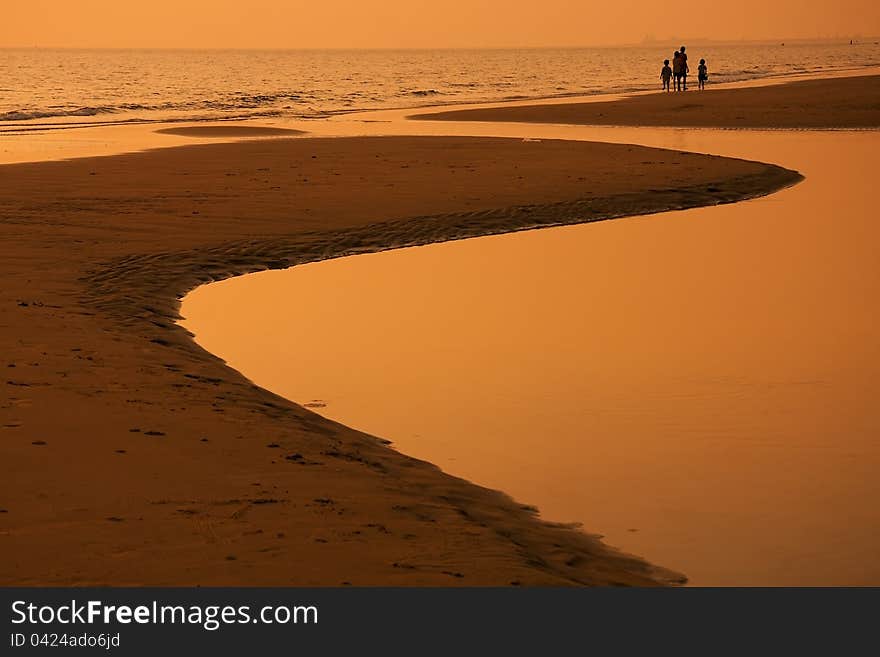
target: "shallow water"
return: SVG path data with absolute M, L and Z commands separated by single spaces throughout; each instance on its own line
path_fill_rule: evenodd
M 879 133 L 739 132 L 483 125 L 477 131 L 634 142 L 776 162 L 804 172 L 806 182 L 767 198 L 739 204 L 477 239 L 341 259 L 241 277 L 199 288 L 184 299 L 183 313 L 198 342 L 261 385 L 298 402 L 327 404 L 315 410 L 343 423 L 393 440 L 397 449 L 538 507 L 547 519 L 580 522 L 616 546 L 687 574 L 696 585 L 814 585 L 879 584 L 880 421 L 875 394 L 880 365 L 880 331 L 876 322 L 880 283 L 875 197 Z M 476 129 L 449 124 L 446 133 Z

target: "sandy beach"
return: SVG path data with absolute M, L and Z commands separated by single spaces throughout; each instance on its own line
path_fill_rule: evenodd
M 657 126 L 687 127 L 781 129 L 880 128 L 880 76 L 870 75 L 797 81 L 785 84 L 739 88 L 713 88 L 710 84 L 704 92 L 696 91 L 696 77 L 692 76 L 692 87 L 689 91 L 640 95 L 612 101 L 553 104 L 535 104 L 447 111 L 427 114 L 419 112 L 410 118 L 429 120 L 555 123 L 577 125 Z
M 547 225 L 566 224 L 728 202 L 764 194 L 798 182 L 799 174 L 772 165 L 625 145 L 507 139 L 390 137 L 331 139 L 277 139 L 180 147 L 108 157 L 4 166 L 0 195 L 2 339 L 5 394 L 0 402 L 0 450 L 6 467 L 0 488 L 0 583 L 7 585 L 87 584 L 260 585 L 650 585 L 682 582 L 683 576 L 611 550 L 586 532 L 541 521 L 528 504 L 463 481 L 388 448 L 382 440 L 345 428 L 255 386 L 200 347 L 176 323 L 180 296 L 203 282 L 349 254 Z

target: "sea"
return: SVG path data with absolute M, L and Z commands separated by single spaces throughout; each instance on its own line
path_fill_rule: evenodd
M 98 123 L 205 121 L 267 117 L 317 119 L 352 111 L 634 92 L 656 88 L 663 59 L 671 57 L 674 45 L 647 44 L 633 47 L 546 49 L 432 50 L 112 50 L 0 49 L 0 132 L 46 127 L 61 128 Z M 880 65 L 880 43 L 872 40 L 857 43 L 843 42 L 754 43 L 690 45 L 690 62 L 707 59 L 711 82 L 727 82 L 803 74 L 818 74 Z

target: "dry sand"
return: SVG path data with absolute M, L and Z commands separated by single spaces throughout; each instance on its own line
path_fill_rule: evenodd
M 880 128 L 880 76 L 865 76 L 801 81 L 777 85 L 737 89 L 708 87 L 704 92 L 696 91 L 696 77 L 692 76 L 691 88 L 686 92 L 640 95 L 618 100 L 603 102 L 528 105 L 457 110 L 415 115 L 409 118 L 434 120 L 554 123 L 580 125 L 669 126 L 690 127 L 762 128 Z
M 393 451 L 378 439 L 350 430 L 259 388 L 197 346 L 176 322 L 179 297 L 202 282 L 346 254 L 558 223 L 570 223 L 724 202 L 764 194 L 799 181 L 799 174 L 770 165 L 632 146 L 556 141 L 538 142 L 502 139 L 393 137 L 334 139 L 281 139 L 187 146 L 110 157 L 2 166 L 0 194 L 0 334 L 3 395 L 0 399 L 0 584 L 319 585 L 653 584 L 681 581 L 680 576 L 609 550 L 599 540 L 575 529 L 543 522 L 528 507 Z

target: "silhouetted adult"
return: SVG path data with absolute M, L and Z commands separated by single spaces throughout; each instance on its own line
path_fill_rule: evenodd
M 673 56 L 673 61 L 672 66 L 675 91 L 681 91 L 682 67 L 683 62 L 680 51 L 676 51 Z
M 683 45 L 680 49 L 681 79 L 682 86 L 683 90 L 687 91 L 687 76 L 689 71 L 687 61 L 686 47 Z

